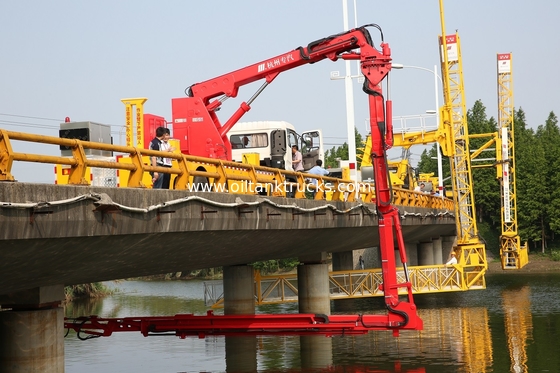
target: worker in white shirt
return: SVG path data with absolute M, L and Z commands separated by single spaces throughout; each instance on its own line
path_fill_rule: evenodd
M 452 251 L 450 255 L 451 255 L 451 257 L 445 265 L 448 266 L 452 265 L 457 264 L 457 260 L 456 255 L 454 251 Z

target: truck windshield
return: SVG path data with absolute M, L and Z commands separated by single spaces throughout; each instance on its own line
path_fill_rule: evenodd
M 258 133 L 254 134 L 248 134 L 230 135 L 230 141 L 233 149 L 256 148 L 262 148 L 268 146 L 268 138 L 266 133 Z

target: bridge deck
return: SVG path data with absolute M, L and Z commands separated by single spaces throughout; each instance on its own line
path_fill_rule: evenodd
M 221 266 L 251 263 L 262 260 L 294 257 L 326 251 L 337 252 L 376 246 L 378 242 L 377 217 L 374 204 L 359 202 L 323 201 L 215 193 L 190 193 L 184 191 L 18 183 L 2 182 L 0 188 L 0 296 L 45 285 L 69 285 Z M 405 241 L 412 242 L 455 233 L 455 218 L 448 210 L 423 207 L 400 206 Z

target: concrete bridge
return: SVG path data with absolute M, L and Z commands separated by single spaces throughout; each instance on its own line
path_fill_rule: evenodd
M 36 184 L 0 182 L 0 272 L 0 305 L 17 303 L 17 295 L 6 295 L 47 285 L 69 285 L 221 266 L 240 265 L 262 260 L 301 257 L 327 252 L 341 252 L 375 246 L 378 242 L 377 217 L 374 205 L 361 202 L 320 201 L 219 193 L 190 193 L 184 191 Z M 405 241 L 414 243 L 455 234 L 455 218 L 448 210 L 400 206 Z
M 321 289 L 328 274 L 323 259 L 326 252 L 345 254 L 355 249 L 377 246 L 379 240 L 375 205 L 363 202 L 327 201 L 219 193 L 192 193 L 181 190 L 162 190 L 0 182 L 0 326 L 0 370 L 17 361 L 17 371 L 24 371 L 28 365 L 43 371 L 60 372 L 64 368 L 63 329 L 63 311 L 59 306 L 64 297 L 63 286 L 212 267 L 224 266 L 224 283 L 225 313 L 254 313 L 254 296 L 252 292 L 252 271 L 246 264 L 262 260 L 298 257 L 303 264 L 298 272 L 307 285 Z M 417 243 L 455 234 L 455 218 L 449 210 L 424 207 L 399 206 L 405 241 L 414 248 L 409 251 L 410 264 L 418 264 Z M 308 291 L 300 303 L 300 312 L 330 313 L 328 297 L 318 300 L 317 294 Z

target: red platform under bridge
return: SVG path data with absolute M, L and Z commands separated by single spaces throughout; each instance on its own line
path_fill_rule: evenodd
M 65 327 L 76 331 L 81 340 L 111 335 L 115 332 L 141 332 L 144 336 L 157 335 L 174 335 L 184 338 L 191 336 L 202 338 L 208 335 L 222 335 L 226 336 L 239 335 L 314 335 L 321 334 L 327 336 L 365 334 L 372 330 L 392 330 L 394 335 L 398 335 L 399 330 L 418 330 L 422 328 L 420 319 L 409 320 L 406 314 L 368 315 L 335 315 L 307 314 L 279 314 L 239 315 L 215 315 L 211 310 L 205 315 L 181 314 L 173 316 L 127 317 L 123 318 L 102 318 L 93 316 L 65 319 Z

